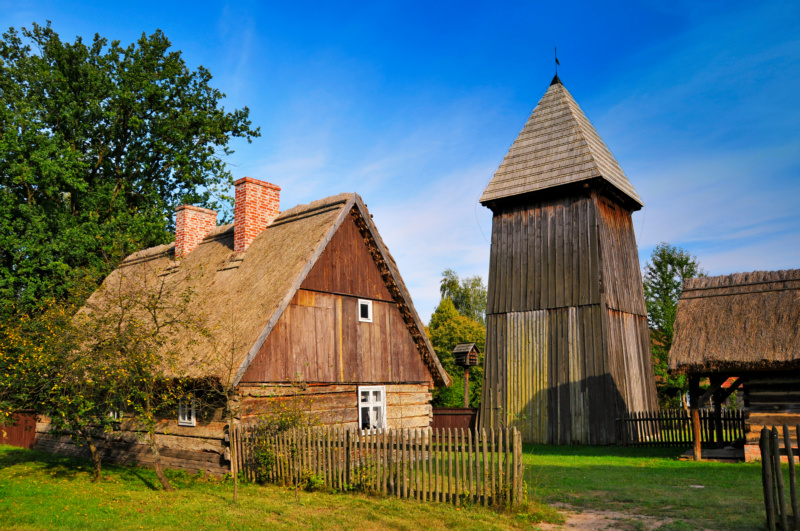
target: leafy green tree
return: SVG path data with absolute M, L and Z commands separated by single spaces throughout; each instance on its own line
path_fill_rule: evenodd
M 450 298 L 443 298 L 431 318 L 427 331 L 437 356 L 453 381 L 450 387 L 436 389 L 433 393 L 433 405 L 444 407 L 463 407 L 463 381 L 464 369 L 456 365 L 452 352 L 455 346 L 460 343 L 476 343 L 481 353 L 479 365 L 469 368 L 470 393 L 470 407 L 476 407 L 480 406 L 483 369 L 483 353 L 485 345 L 485 328 L 483 324 L 459 314 Z
M 685 376 L 673 376 L 668 373 L 668 361 L 673 339 L 677 304 L 681 294 L 684 279 L 705 275 L 697 259 L 685 250 L 662 242 L 652 251 L 650 260 L 645 265 L 643 283 L 651 337 L 651 342 L 659 401 L 663 407 L 673 407 L 681 403 L 681 398 L 688 389 L 688 382 Z
M 223 158 L 232 153 L 228 142 L 233 138 L 251 139 L 260 135 L 258 128 L 252 130 L 248 108 L 227 112 L 220 104 L 225 95 L 210 85 L 212 75 L 202 66 L 192 71 L 160 30 L 127 46 L 96 35 L 88 44 L 79 37 L 73 42 L 63 42 L 51 27 L 33 24 L 32 29 L 9 29 L 0 39 L 0 218 L 0 310 L 7 315 L 14 308 L 23 313 L 41 308 L 41 299 L 67 300 L 87 284 L 89 293 L 127 255 L 136 250 L 171 241 L 173 208 L 185 202 L 218 209 L 231 201 L 224 193 L 233 181 Z
M 458 313 L 474 321 L 484 324 L 487 300 L 487 289 L 479 275 L 470 277 L 460 278 L 454 270 L 446 269 L 442 274 L 440 285 L 441 296 L 451 300 Z
M 98 443 L 118 421 L 109 415 L 121 406 L 120 383 L 124 378 L 119 358 L 111 345 L 91 344 L 91 324 L 84 319 L 75 319 L 73 308 L 48 303 L 47 309 L 35 317 L 21 316 L 13 321 L 5 322 L 0 329 L 0 416 L 8 417 L 19 411 L 31 411 L 49 418 L 49 433 L 55 436 L 68 435 L 77 446 L 88 447 L 93 464 L 95 482 L 101 475 L 101 464 Z

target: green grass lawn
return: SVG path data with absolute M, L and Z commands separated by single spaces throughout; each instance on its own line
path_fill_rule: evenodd
M 553 510 L 535 503 L 522 511 L 502 512 L 476 507 L 457 509 L 451 506 L 353 494 L 299 493 L 299 502 L 290 489 L 245 484 L 240 487 L 240 503 L 232 504 L 232 483 L 175 472 L 167 472 L 178 490 L 172 493 L 162 492 L 152 471 L 137 467 L 105 466 L 103 479 L 97 483 L 90 482 L 90 462 L 0 445 L 0 526 L 4 529 L 184 529 L 195 531 L 209 529 L 316 528 L 349 529 L 529 529 L 539 521 L 559 522 L 559 517 Z M 763 505 L 759 464 L 678 461 L 679 450 L 608 447 L 556 447 L 539 445 L 525 447 L 526 482 L 534 499 L 550 503 L 565 503 L 576 508 L 608 509 L 672 519 L 662 530 L 695 529 L 744 530 L 764 529 Z
M 579 508 L 611 509 L 676 520 L 662 529 L 698 529 L 745 530 L 765 529 L 760 463 L 728 463 L 681 461 L 677 459 L 683 448 L 564 447 L 533 445 L 525 448 L 526 479 L 531 495 L 548 503 L 562 502 Z
M 239 504 L 232 504 L 232 483 L 167 471 L 177 491 L 170 493 L 157 489 L 158 482 L 152 470 L 134 467 L 105 466 L 101 482 L 90 482 L 91 462 L 0 445 L 0 529 L 179 529 L 190 531 L 213 529 L 284 529 L 307 528 L 343 529 L 529 529 L 533 523 L 543 520 L 558 521 L 560 516 L 551 509 L 533 504 L 525 510 L 502 512 L 476 507 L 457 509 L 449 505 L 407 501 L 353 494 L 300 493 L 298 502 L 293 492 L 285 488 L 241 485 Z

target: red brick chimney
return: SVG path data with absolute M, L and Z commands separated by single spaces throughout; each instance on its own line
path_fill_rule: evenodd
M 210 233 L 216 226 L 217 212 L 211 210 L 190 205 L 182 205 L 176 208 L 175 258 L 179 258 L 184 257 L 197 247 L 204 237 Z
M 244 252 L 258 235 L 279 214 L 280 200 L 280 187 L 270 183 L 248 177 L 244 177 L 235 182 L 234 235 L 234 252 Z

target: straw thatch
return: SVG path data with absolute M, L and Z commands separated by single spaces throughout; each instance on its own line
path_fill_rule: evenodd
M 166 293 L 178 298 L 188 286 L 194 293 L 191 311 L 200 316 L 210 333 L 180 339 L 181 356 L 174 373 L 194 378 L 213 376 L 236 385 L 327 244 L 349 214 L 356 220 L 390 291 L 393 295 L 436 385 L 449 385 L 449 378 L 436 357 L 393 260 L 380 237 L 360 197 L 355 194 L 340 194 L 284 211 L 258 236 L 244 253 L 233 253 L 234 228 L 232 224 L 216 228 L 187 256 L 178 262 L 174 258 L 174 244 L 158 246 L 132 254 L 104 282 L 104 291 L 128 287 L 143 280 L 166 279 Z M 99 292 L 91 297 L 87 306 L 97 302 Z
M 481 203 L 569 184 L 596 179 L 603 179 L 631 200 L 636 211 L 644 204 L 612 154 L 569 92 L 556 77 L 532 113 L 480 198 Z
M 677 308 L 674 342 L 670 351 L 670 367 L 672 371 L 693 373 L 706 372 L 763 370 L 778 370 L 800 368 L 800 270 L 762 271 L 721 276 L 690 279 L 684 283 L 684 290 Z

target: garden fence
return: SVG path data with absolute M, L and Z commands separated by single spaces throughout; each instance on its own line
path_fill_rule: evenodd
M 781 464 L 781 446 L 777 427 L 762 429 L 759 442 L 762 461 L 762 479 L 768 530 L 773 531 L 779 528 L 783 531 L 796 530 L 800 524 L 798 517 L 798 499 L 796 482 L 795 461 L 790 430 L 784 423 L 782 427 L 789 477 L 789 502 L 791 506 L 791 517 L 788 513 L 784 479 Z M 796 425 L 795 430 L 795 445 L 800 435 L 800 425 Z
M 393 429 L 360 431 L 329 427 L 296 429 L 270 434 L 251 426 L 237 426 L 233 432 L 232 443 L 236 454 L 235 467 L 246 479 L 288 485 L 322 485 L 338 491 L 358 490 L 411 499 L 451 503 L 456 505 L 469 504 L 490 505 L 519 504 L 523 497 L 521 433 L 514 428 L 497 430 L 431 429 Z
M 624 445 L 653 446 L 680 446 L 691 445 L 693 441 L 691 422 L 690 417 L 684 409 L 674 409 L 648 412 L 636 412 L 624 415 L 618 422 L 620 434 L 620 442 Z M 732 442 L 745 436 L 744 414 L 742 410 L 723 409 L 721 413 L 720 437 L 717 429 L 715 416 L 713 410 L 700 410 L 701 434 L 701 442 L 706 443 L 715 443 L 719 445 Z

